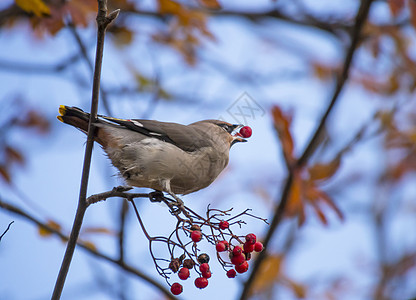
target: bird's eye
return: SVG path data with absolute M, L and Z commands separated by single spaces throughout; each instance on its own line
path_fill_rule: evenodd
M 220 124 L 219 126 L 223 129 L 225 130 L 223 131 L 230 132 L 231 130 L 231 129 L 229 125 L 225 124 Z

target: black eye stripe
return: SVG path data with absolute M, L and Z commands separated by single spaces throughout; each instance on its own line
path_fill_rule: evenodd
M 218 124 L 218 126 L 219 126 L 225 130 L 227 132 L 231 134 L 234 129 L 234 126 L 231 126 L 227 124 Z

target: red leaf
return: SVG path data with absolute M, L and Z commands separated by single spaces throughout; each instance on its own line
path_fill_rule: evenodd
M 412 25 L 416 30 L 416 2 L 414 1 L 409 1 L 410 15 L 410 20 Z
M 397 17 L 403 9 L 405 4 L 405 1 L 403 0 L 388 0 L 388 4 L 391 12 L 394 17 Z M 411 0 L 410 2 L 412 2 Z

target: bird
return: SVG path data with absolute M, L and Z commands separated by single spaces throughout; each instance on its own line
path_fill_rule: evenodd
M 188 125 L 153 120 L 137 119 L 122 119 L 99 115 L 95 124 L 95 130 L 94 141 L 100 145 L 120 174 L 130 186 L 153 189 L 158 192 L 166 192 L 177 199 L 176 195 L 186 195 L 200 190 L 207 187 L 215 180 L 228 164 L 230 148 L 236 143 L 248 141 L 237 130 L 243 128 L 243 124 L 232 124 L 224 121 L 212 119 L 199 121 Z M 87 134 L 90 114 L 76 107 L 60 105 L 58 120 L 74 127 Z

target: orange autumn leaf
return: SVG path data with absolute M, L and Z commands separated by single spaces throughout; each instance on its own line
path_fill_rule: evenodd
M 18 6 L 25 11 L 29 13 L 32 13 L 37 16 L 40 17 L 44 15 L 48 15 L 50 14 L 50 10 L 48 6 L 41 0 L 15 0 L 16 5 Z
M 272 108 L 272 115 L 274 122 L 274 126 L 277 132 L 282 146 L 283 154 L 287 164 L 290 165 L 294 162 L 294 144 L 292 136 L 290 130 L 291 120 L 291 116 L 283 112 L 277 105 Z
M 93 242 L 89 241 L 82 241 L 82 244 L 87 248 L 95 252 L 96 250 L 97 252 L 97 247 Z
M 311 67 L 315 76 L 319 79 L 323 80 L 327 80 L 332 78 L 333 76 L 335 71 L 337 71 L 337 67 L 333 66 L 319 62 L 311 62 Z
M 340 157 L 336 157 L 335 159 L 328 163 L 318 163 L 310 167 L 308 170 L 310 178 L 311 181 L 320 180 L 326 180 L 332 177 L 336 172 L 339 168 L 340 164 Z
M 327 216 L 323 209 L 325 206 L 331 208 L 341 220 L 344 218 L 342 213 L 330 196 L 323 191 L 316 185 L 318 181 L 311 180 L 311 178 L 306 176 L 306 173 L 294 170 L 293 179 L 288 196 L 285 214 L 289 217 L 297 217 L 299 226 L 302 226 L 306 220 L 306 205 L 311 206 L 319 219 L 324 225 L 328 224 Z M 331 174 L 332 173 L 324 169 L 323 174 Z M 335 172 L 335 167 L 331 172 Z M 322 175 L 322 179 L 327 177 Z
M 302 198 L 303 198 L 303 192 L 304 187 L 303 186 L 303 182 L 299 174 L 294 174 L 294 178 L 291 186 L 288 198 L 288 202 L 286 208 L 286 214 L 289 216 L 298 216 L 299 218 L 299 225 L 303 224 L 305 220 L 305 216 L 304 205 Z
M 339 208 L 329 196 L 329 195 L 322 191 L 322 190 L 315 186 L 313 182 L 309 182 L 306 186 L 305 192 L 305 196 L 307 200 L 312 206 L 321 222 L 326 225 L 327 224 L 327 220 L 326 216 L 322 210 L 321 204 L 325 204 L 333 210 L 342 221 L 344 218 L 343 214 Z
M 53 230 L 52 232 L 49 228 L 59 231 L 61 230 L 61 226 L 57 223 L 51 220 L 50 220 L 45 224 L 50 228 L 45 227 L 41 225 L 38 228 L 38 232 L 40 236 L 44 237 L 48 237 L 53 234 Z
M 250 294 L 255 294 L 259 292 L 263 292 L 268 289 L 274 285 L 277 280 L 278 282 L 281 272 L 281 267 L 283 259 L 282 255 L 276 255 L 272 256 L 268 256 L 263 262 L 260 266 L 260 268 L 255 277 L 255 279 L 251 289 Z
M 217 0 L 200 0 L 200 3 L 204 6 L 209 9 L 221 9 L 221 6 Z
M 160 0 L 158 1 L 159 7 L 159 12 L 163 14 L 178 14 L 181 12 L 182 8 L 181 4 L 177 2 L 170 0 Z
M 114 231 L 104 227 L 87 227 L 82 230 L 82 234 L 91 234 L 91 233 L 95 234 L 97 233 L 102 234 L 115 235 L 115 233 Z

